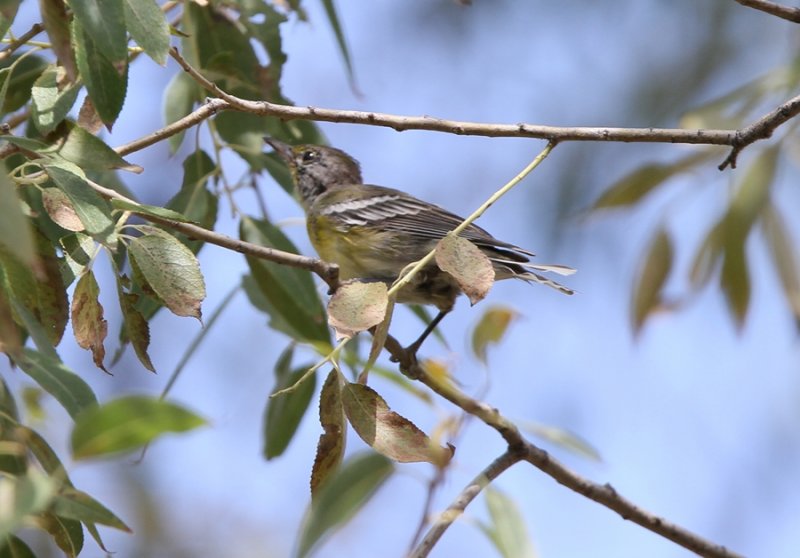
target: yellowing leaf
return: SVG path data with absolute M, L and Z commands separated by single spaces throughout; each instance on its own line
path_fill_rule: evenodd
M 201 303 L 206 296 L 204 280 L 196 257 L 187 247 L 174 237 L 166 234 L 149 234 L 133 239 L 129 246 L 129 252 L 150 287 L 173 313 L 180 316 L 189 316 L 201 319 Z
M 452 234 L 448 234 L 437 243 L 435 258 L 439 268 L 453 276 L 461 289 L 467 296 L 473 305 L 484 298 L 494 282 L 495 274 L 491 261 L 481 250 L 470 241 Z
M 323 429 L 318 442 L 316 455 L 313 466 L 310 483 L 312 498 L 316 498 L 327 480 L 336 472 L 343 459 L 346 439 L 346 428 L 344 411 L 342 405 L 341 384 L 337 370 L 331 370 L 324 384 L 320 395 L 319 410 L 319 419 Z
M 68 196 L 61 190 L 57 188 L 45 188 L 42 192 L 42 200 L 44 208 L 48 215 L 56 224 L 69 231 L 78 232 L 85 230 L 85 227 L 78 216 Z
M 439 446 L 409 420 L 390 410 L 384 399 L 368 386 L 357 383 L 347 383 L 342 390 L 342 400 L 347 418 L 359 436 L 376 451 L 398 462 L 427 462 L 443 468 L 452 458 L 454 450 L 452 446 L 445 448 Z
M 486 352 L 489 345 L 498 343 L 502 338 L 510 324 L 518 315 L 513 309 L 507 307 L 495 306 L 486 311 L 473 331 L 472 340 L 472 349 L 474 354 L 483 364 L 487 364 L 487 356 Z
M 95 365 L 106 372 L 103 362 L 105 350 L 103 343 L 107 335 L 107 323 L 103 315 L 103 308 L 99 301 L 99 287 L 92 271 L 87 269 L 77 283 L 73 296 L 71 315 L 74 332 L 77 344 L 85 349 L 91 349 Z
M 796 320 L 800 320 L 800 278 L 798 274 L 798 260 L 791 236 L 782 216 L 774 205 L 768 204 L 762 216 L 762 222 L 766 239 L 774 265 L 780 279 L 784 295 L 793 313 Z
M 386 284 L 379 281 L 372 282 L 350 281 L 340 286 L 331 298 L 328 307 L 328 317 L 329 323 L 336 333 L 337 339 L 352 337 L 359 332 L 364 331 L 382 322 L 386 313 L 388 301 Z

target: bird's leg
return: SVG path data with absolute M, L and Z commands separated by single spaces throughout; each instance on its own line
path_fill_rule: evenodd
M 445 310 L 441 310 L 428 325 L 419 338 L 407 347 L 404 349 L 409 352 L 415 355 L 425 340 L 435 329 L 444 317 L 449 313 L 450 309 Z

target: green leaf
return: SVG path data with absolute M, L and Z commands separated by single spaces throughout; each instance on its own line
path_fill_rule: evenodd
M 37 231 L 34 234 L 38 257 L 35 272 L 22 264 L 7 252 L 4 246 L 0 246 L 0 281 L 4 286 L 15 315 L 25 326 L 33 337 L 38 346 L 46 345 L 52 347 L 57 345 L 62 338 L 68 317 L 68 304 L 66 290 L 55 249 L 43 235 Z M 21 309 L 29 314 L 25 316 L 21 315 Z
M 602 458 L 598 450 L 585 440 L 576 434 L 562 428 L 541 424 L 526 421 L 518 423 L 520 427 L 530 432 L 534 435 L 542 439 L 550 442 L 577 455 L 597 462 L 601 462 Z
M 67 557 L 72 558 L 77 557 L 83 547 L 84 540 L 83 535 L 83 528 L 79 520 L 61 517 L 51 513 L 47 512 L 39 515 L 35 518 L 36 524 L 51 535 L 54 541 Z
M 273 90 L 272 95 L 280 95 L 279 87 L 283 66 L 288 58 L 282 49 L 282 40 L 280 30 L 280 26 L 287 21 L 287 17 L 265 2 L 246 2 L 241 5 L 242 15 L 239 21 L 245 26 L 252 37 L 260 42 L 268 54 L 270 63 L 268 69 L 268 76 Z
M 97 114 L 106 126 L 111 128 L 116 120 L 123 106 L 126 94 L 128 70 L 126 57 L 118 60 L 113 58 L 113 53 L 106 51 L 95 42 L 101 37 L 94 36 L 83 27 L 79 19 L 74 19 L 72 25 L 72 40 L 75 47 L 75 55 L 79 71 Z M 121 0 L 113 0 L 114 4 Z
M 258 288 L 271 310 L 270 315 L 277 317 L 270 325 L 300 341 L 330 343 L 330 336 L 326 322 L 326 316 L 313 282 L 310 272 L 262 260 L 247 255 L 247 261 Z M 289 239 L 277 228 L 269 222 L 245 217 L 240 224 L 240 235 L 242 239 L 256 244 L 290 252 L 297 253 L 296 249 Z M 287 329 L 279 327 L 284 325 Z
M 376 451 L 398 462 L 427 462 L 442 468 L 452 459 L 454 450 L 452 446 L 445 448 L 439 446 L 409 420 L 390 410 L 384 399 L 370 387 L 357 383 L 347 383 L 342 389 L 342 403 L 349 422 L 362 440 Z
M 0 61 L 0 105 L 2 105 L 2 113 L 13 112 L 23 107 L 30 99 L 33 85 L 48 66 L 48 62 L 39 56 L 28 54 L 33 51 L 20 55 L 13 55 L 4 60 Z
M 10 253 L 27 267 L 33 269 L 38 259 L 31 222 L 24 214 L 20 200 L 17 194 L 16 187 L 4 172 L 0 172 L 0 242 Z
M 2 0 L 0 3 L 0 38 L 4 38 L 16 16 L 21 0 Z
M 132 532 L 130 528 L 108 509 L 86 493 L 72 488 L 64 488 L 53 500 L 51 511 L 59 516 L 77 520 L 84 523 L 101 524 L 127 532 Z
M 131 342 L 138 358 L 144 367 L 150 371 L 155 372 L 154 366 L 147 352 L 150 340 L 149 325 L 147 321 L 136 307 L 135 304 L 138 297 L 136 295 L 123 292 L 118 280 L 118 293 L 124 321 L 123 330 L 127 339 Z
M 211 178 L 216 175 L 217 167 L 207 154 L 203 150 L 198 150 L 187 156 L 183 163 L 184 175 L 181 190 L 166 204 L 167 208 L 180 213 L 190 220 L 207 229 L 213 229 L 216 222 L 218 210 L 218 197 L 208 190 L 207 185 Z M 196 255 L 205 243 L 196 239 L 191 239 L 182 235 L 177 235 Z
M 490 519 L 490 524 L 481 527 L 495 546 L 501 556 L 505 558 L 536 558 L 536 553 L 526 530 L 525 522 L 515 502 L 505 494 L 494 488 L 487 486 L 484 490 L 484 495 Z
M 346 66 L 348 78 L 353 89 L 356 89 L 355 84 L 355 76 L 350 54 L 345 38 L 343 30 L 337 14 L 335 5 L 333 0 L 322 0 L 323 6 L 336 38 L 337 44 Z
M 115 151 L 99 138 L 72 122 L 68 122 L 67 127 L 69 132 L 64 142 L 55 149 L 44 151 L 43 154 L 56 154 L 62 158 L 75 164 L 87 171 L 92 170 L 99 171 L 117 169 L 133 172 L 138 174 L 143 171 L 142 167 L 130 163 L 124 159 Z
M 84 349 L 91 350 L 94 362 L 97 367 L 107 372 L 103 362 L 105 354 L 104 341 L 107 335 L 107 323 L 103 314 L 103 308 L 99 301 L 99 288 L 93 272 L 88 267 L 78 281 L 74 291 L 71 312 L 71 316 L 75 338 L 78 345 Z
M 76 374 L 69 369 L 63 362 L 44 355 L 27 347 L 23 352 L 23 357 L 15 361 L 18 366 L 61 404 L 74 420 L 83 412 L 97 405 L 96 398 L 90 387 Z
M 75 14 L 75 19 L 92 39 L 99 51 L 113 63 L 119 63 L 127 60 L 127 33 L 123 0 L 70 0 L 69 4 Z
M 798 273 L 798 260 L 790 233 L 780 212 L 773 204 L 768 204 L 762 214 L 762 224 L 767 244 L 787 302 L 796 320 L 800 321 L 800 277 Z
M 176 211 L 157 206 L 142 204 L 126 200 L 112 199 L 111 204 L 114 209 L 129 211 L 138 214 L 152 216 L 179 222 L 192 222 L 187 217 Z
M 139 448 L 166 433 L 188 431 L 205 424 L 204 420 L 193 413 L 173 403 L 154 398 L 142 396 L 127 396 L 93 408 L 81 415 L 76 422 L 71 435 L 71 448 L 75 459 L 83 459 L 110 456 Z M 103 522 L 95 520 L 98 524 Z
M 13 535 L 8 535 L 5 539 L 3 543 L 0 543 L 0 558 L 37 558 L 36 554 L 29 548 L 25 542 Z
M 135 41 L 155 62 L 163 66 L 165 66 L 170 43 L 169 27 L 165 15 L 154 0 L 124 0 L 124 15 L 128 30 Z
M 267 460 L 280 456 L 286 449 L 294 436 L 301 421 L 307 410 L 316 387 L 316 375 L 303 382 L 296 390 L 268 399 L 264 420 L 264 455 Z M 275 384 L 273 393 L 294 385 L 312 365 L 303 366 L 290 369 L 293 350 L 291 345 L 281 356 L 275 366 Z
M 438 267 L 452 276 L 473 305 L 483 299 L 491 288 L 495 278 L 494 268 L 490 260 L 475 244 L 464 238 L 449 233 L 437 243 L 435 258 Z
M 64 69 L 51 64 L 39 77 L 32 86 L 31 95 L 33 103 L 32 110 L 33 121 L 40 134 L 46 135 L 53 131 L 67 116 L 74 104 L 80 91 L 80 84 L 72 83 L 62 87 L 59 83 L 59 76 Z
M 386 284 L 382 282 L 363 282 L 355 280 L 341 285 L 332 296 L 329 302 L 327 311 L 330 326 L 335 330 L 337 339 L 355 336 L 359 332 L 365 331 L 381 323 L 385 318 L 388 302 L 388 289 Z
M 481 317 L 473 332 L 472 339 L 472 350 L 476 357 L 485 365 L 487 364 L 487 356 L 486 352 L 488 347 L 493 344 L 497 344 L 503 337 L 512 321 L 517 318 L 518 313 L 509 307 L 495 306 L 488 309 Z
M 704 150 L 691 153 L 670 163 L 651 163 L 639 167 L 610 186 L 594 204 L 593 209 L 606 209 L 634 205 L 651 193 L 661 184 L 674 176 L 690 170 L 716 154 L 716 150 Z
M 88 232 L 93 236 L 103 239 L 113 232 L 114 222 L 111 217 L 109 204 L 96 192 L 89 186 L 85 175 L 81 169 L 72 163 L 52 161 L 43 165 L 46 172 L 55 183 L 69 198 L 78 216 Z
M 722 268 L 720 278 L 720 284 L 737 327 L 741 330 L 744 324 L 749 306 L 751 291 L 749 273 L 746 257 L 744 242 L 740 239 L 730 239 L 725 246 Z
M 132 240 L 128 248 L 130 256 L 150 286 L 169 309 L 177 315 L 194 317 L 201 321 L 201 304 L 206 295 L 204 280 L 196 257 L 186 246 L 173 236 L 165 234 L 147 234 Z
M 200 94 L 199 87 L 189 75 L 184 72 L 177 72 L 170 81 L 164 93 L 164 119 L 167 124 L 172 124 L 190 113 L 195 103 L 200 100 Z M 171 136 L 168 140 L 170 151 L 173 154 L 177 151 L 181 144 L 185 135 L 184 130 L 178 134 Z
M 50 503 L 57 488 L 56 480 L 51 479 L 35 468 L 30 467 L 25 475 L 14 477 L 7 477 L 3 478 L 4 488 L 4 505 L 0 511 L 0 541 L 5 539 L 20 528 L 25 520 L 38 513 L 45 510 Z
M 324 484 L 306 515 L 298 540 L 298 546 L 295 556 L 301 558 L 308 556 L 316 545 L 320 543 L 325 536 L 351 519 L 369 500 L 372 496 L 394 471 L 392 463 L 381 455 L 371 452 L 357 454 L 348 459 L 329 481 Z
M 639 333 L 648 317 L 660 309 L 663 303 L 662 290 L 673 264 L 674 252 L 671 239 L 664 229 L 659 229 L 647 249 L 647 255 L 639 272 L 633 289 L 632 306 L 632 319 L 634 332 Z
M 319 410 L 319 420 L 323 430 L 318 442 L 310 483 L 312 499 L 318 498 L 321 489 L 338 469 L 343 459 L 346 439 L 346 425 L 341 396 L 342 386 L 339 373 L 333 368 L 327 378 L 320 393 Z

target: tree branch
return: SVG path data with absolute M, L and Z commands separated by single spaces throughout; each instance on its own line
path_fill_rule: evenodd
M 446 510 L 441 513 L 414 551 L 409 554 L 409 558 L 426 558 L 435 545 L 444 533 L 455 520 L 462 515 L 467 506 L 480 492 L 506 470 L 518 462 L 524 459 L 524 453 L 509 449 L 496 459 L 478 475 L 463 489 Z
M 284 265 L 308 270 L 318 275 L 328 284 L 331 290 L 335 290 L 338 286 L 338 266 L 320 260 L 251 243 L 212 231 L 191 223 L 181 222 L 160 217 L 144 212 L 137 212 L 134 208 L 128 210 L 149 221 L 160 224 L 195 239 L 203 241 L 247 255 Z M 115 191 L 87 179 L 89 186 L 108 199 L 117 199 L 133 204 L 138 203 Z
M 663 518 L 646 511 L 622 496 L 609 484 L 600 485 L 579 475 L 524 438 L 515 424 L 501 414 L 497 409 L 470 397 L 451 383 L 442 381 L 427 373 L 423 366 L 418 363 L 414 353 L 405 349 L 394 337 L 388 336 L 384 347 L 400 365 L 401 371 L 411 378 L 420 381 L 439 395 L 498 431 L 507 443 L 510 452 L 520 454 L 522 458 L 564 486 L 618 513 L 623 519 L 631 521 L 701 556 L 713 558 L 743 558 L 738 554 L 707 540 L 692 532 Z
M 759 10 L 774 16 L 796 23 L 800 23 L 800 8 L 784 6 L 767 0 L 734 0 L 744 6 Z
M 0 61 L 4 60 L 9 57 L 18 49 L 45 29 L 44 25 L 41 23 L 35 23 L 30 29 L 18 38 L 9 43 L 7 46 L 0 51 Z

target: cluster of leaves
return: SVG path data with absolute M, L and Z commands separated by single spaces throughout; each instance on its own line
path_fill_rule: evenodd
M 775 200 L 775 180 L 781 165 L 789 163 L 789 156 L 797 147 L 796 135 L 797 121 L 793 120 L 780 129 L 780 140 L 764 147 L 752 146 L 754 151 L 743 174 L 737 179 L 724 212 L 713 224 L 695 251 L 688 277 L 691 294 L 700 291 L 717 278 L 735 324 L 740 328 L 744 325 L 750 304 L 752 287 L 747 242 L 759 225 L 776 275 L 779 279 L 788 308 L 796 321 L 800 321 L 800 275 L 794 245 L 782 210 Z M 784 67 L 780 67 L 685 115 L 681 122 L 686 128 L 739 129 L 751 122 L 764 107 L 778 104 L 800 84 L 800 71 L 797 59 Z M 631 315 L 634 331 L 639 332 L 650 317 L 659 312 L 679 305 L 680 301 L 665 295 L 664 290 L 670 274 L 674 272 L 674 242 L 668 229 L 663 224 L 656 229 L 648 246 L 633 290 Z M 594 209 L 603 211 L 618 208 L 633 208 L 672 179 L 698 170 L 720 156 L 719 149 L 705 148 L 668 163 L 653 163 L 640 167 L 608 188 L 595 203 Z

